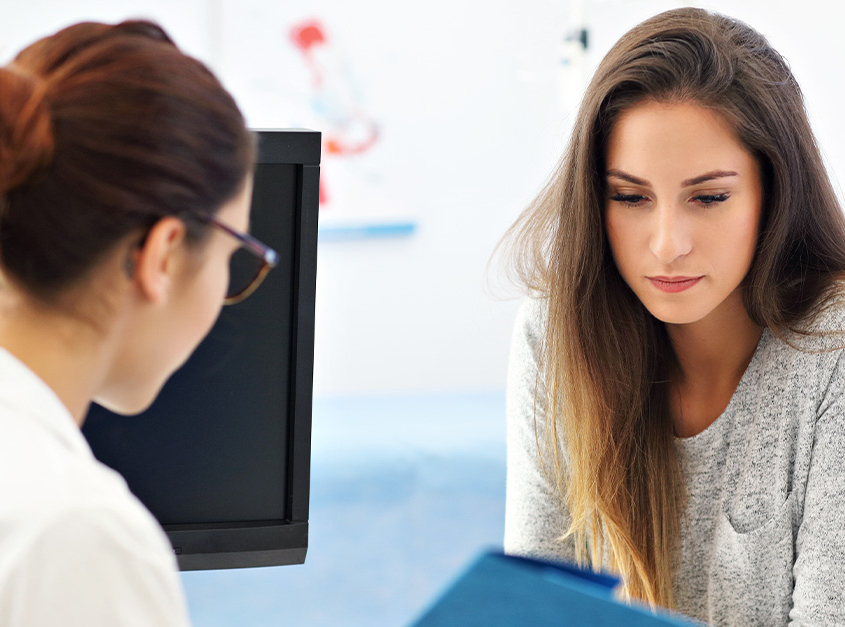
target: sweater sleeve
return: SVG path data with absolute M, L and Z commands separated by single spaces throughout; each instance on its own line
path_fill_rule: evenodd
M 561 537 L 569 528 L 569 516 L 562 506 L 541 460 L 545 414 L 542 394 L 536 394 L 541 377 L 538 367 L 539 351 L 543 341 L 546 300 L 528 299 L 520 308 L 515 324 L 509 361 L 507 391 L 507 473 L 504 548 L 507 553 L 542 558 L 569 561 L 574 561 L 574 550 L 571 538 L 561 542 Z
M 845 625 L 845 516 L 845 364 L 843 360 L 844 351 L 840 351 L 832 376 L 819 406 L 801 523 L 798 529 L 795 547 L 793 606 L 790 612 L 790 625 L 794 627 L 837 625 Z

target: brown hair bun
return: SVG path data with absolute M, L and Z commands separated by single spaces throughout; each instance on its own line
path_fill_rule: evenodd
M 42 80 L 11 65 L 0 68 L 0 198 L 12 189 L 26 182 L 31 176 L 49 163 L 53 155 L 54 143 L 49 106 L 45 99 L 46 85 Z
M 206 222 L 184 216 L 213 215 L 241 189 L 254 163 L 255 143 L 233 98 L 203 63 L 182 53 L 160 26 L 143 20 L 116 24 L 78 23 L 27 46 L 0 74 L 0 262 L 4 277 L 43 301 L 50 302 L 83 277 L 116 245 L 130 235 L 142 233 L 164 215 L 184 218 L 191 243 L 200 243 L 208 233 Z

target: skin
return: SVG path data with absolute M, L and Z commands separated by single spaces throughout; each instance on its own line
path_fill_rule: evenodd
M 623 112 L 610 134 L 606 158 L 607 192 L 605 217 L 609 244 L 619 272 L 650 313 L 664 322 L 680 366 L 672 378 L 673 417 L 677 436 L 692 436 L 706 429 L 725 409 L 753 355 L 763 329 L 752 322 L 743 306 L 739 286 L 747 273 L 756 250 L 763 196 L 759 164 L 738 140 L 729 125 L 715 112 L 691 102 L 644 102 Z M 681 291 L 667 292 L 667 283 L 654 277 L 670 278 L 669 287 L 687 287 Z M 686 283 L 674 282 L 684 277 L 692 279 Z
M 24 290 L 11 284 L 0 290 L 0 344 L 23 362 L 55 392 L 80 426 L 93 399 L 119 413 L 137 413 L 149 407 L 170 375 L 183 364 L 212 326 L 220 312 L 228 283 L 228 260 L 239 244 L 235 239 L 214 228 L 200 245 L 187 243 L 184 222 L 170 216 L 157 221 L 142 245 L 138 248 L 139 234 L 133 234 L 113 248 L 112 253 L 87 277 L 60 297 L 60 304 L 51 308 L 30 297 Z M 247 231 L 252 184 L 249 178 L 236 196 L 220 208 L 217 218 L 240 231 Z M 126 259 L 132 259 L 133 271 L 128 275 Z

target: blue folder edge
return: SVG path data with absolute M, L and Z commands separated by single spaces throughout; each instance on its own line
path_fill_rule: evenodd
M 465 627 L 530 625 L 534 627 L 629 626 L 660 626 L 691 627 L 700 623 L 690 622 L 683 617 L 663 611 L 652 612 L 646 606 L 621 602 L 614 598 L 613 590 L 619 583 L 618 577 L 582 569 L 569 564 L 506 555 L 499 551 L 486 551 L 481 554 L 417 620 L 411 627 Z

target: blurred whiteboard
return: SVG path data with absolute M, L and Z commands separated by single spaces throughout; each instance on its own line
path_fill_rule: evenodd
M 250 125 L 255 127 L 291 126 L 321 130 L 323 137 L 320 200 L 320 240 L 408 235 L 414 232 L 419 209 L 413 195 L 395 185 L 390 171 L 395 167 L 384 148 L 384 134 L 390 132 L 390 125 L 384 115 L 384 105 L 373 92 L 385 63 L 390 61 L 382 55 L 362 54 L 357 42 L 373 42 L 361 24 L 371 25 L 373 16 L 363 12 L 350 19 L 338 10 L 342 3 L 276 3 L 260 1 L 217 0 L 218 39 L 215 56 L 219 72 L 243 105 Z

